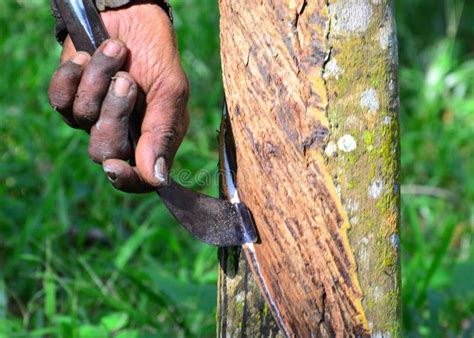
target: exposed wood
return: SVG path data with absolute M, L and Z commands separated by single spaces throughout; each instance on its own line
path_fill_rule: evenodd
M 399 335 L 398 193 L 398 132 L 395 28 L 393 22 L 392 4 L 387 0 L 303 1 L 254 1 L 220 0 L 222 57 L 225 89 L 236 146 L 238 167 L 237 182 L 240 198 L 252 210 L 261 240 L 260 244 L 243 246 L 247 262 L 234 251 L 224 250 L 221 255 L 219 306 L 219 336 L 267 336 L 282 335 L 302 337 L 367 336 L 371 333 L 385 335 Z M 274 322 L 268 318 L 268 310 L 273 314 Z M 266 299 L 268 306 L 263 305 L 262 296 Z

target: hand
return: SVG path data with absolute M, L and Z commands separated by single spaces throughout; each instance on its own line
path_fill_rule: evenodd
M 69 125 L 90 132 L 89 155 L 96 162 L 101 163 L 111 182 L 118 189 L 129 192 L 143 192 L 150 191 L 164 183 L 176 152 L 183 138 L 189 124 L 187 105 L 189 94 L 189 83 L 180 63 L 179 52 L 171 23 L 166 13 L 158 6 L 141 0 L 139 4 L 100 13 L 111 38 L 99 47 L 92 57 L 83 52 L 77 53 L 69 37 L 66 39 L 61 58 L 62 63 L 53 75 L 48 93 L 51 105 L 60 113 Z M 145 95 L 144 104 L 145 108 L 140 130 L 141 134 L 135 150 L 135 159 L 137 166 L 132 168 L 126 161 L 133 157 L 132 150 L 128 135 L 130 121 L 129 117 L 136 104 L 139 88 Z

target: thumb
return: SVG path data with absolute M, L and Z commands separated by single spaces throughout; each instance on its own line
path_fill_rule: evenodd
M 149 101 L 147 105 L 141 129 L 141 134 L 136 149 L 135 157 L 137 166 L 145 182 L 155 187 L 159 187 L 167 183 L 168 177 L 168 172 L 172 165 L 173 160 L 177 150 L 183 139 L 189 124 L 189 116 L 187 108 L 187 102 L 189 94 L 189 88 L 186 80 L 180 89 L 168 90 L 161 90 L 153 95 L 148 95 Z

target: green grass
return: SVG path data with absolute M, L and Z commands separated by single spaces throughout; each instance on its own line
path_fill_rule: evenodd
M 87 135 L 67 128 L 48 105 L 46 95 L 49 77 L 55 68 L 60 50 L 52 38 L 53 24 L 46 0 L 0 1 L 0 136 L 0 337 L 50 336 L 55 337 L 106 337 L 115 332 L 118 337 L 213 336 L 215 331 L 216 273 L 216 249 L 199 244 L 178 227 L 154 195 L 140 196 L 127 195 L 112 190 L 99 166 L 90 162 L 87 156 Z M 474 5 L 470 1 L 397 0 L 397 9 L 400 49 L 402 144 L 402 249 L 404 328 L 407 337 L 472 336 L 474 332 L 474 258 L 472 243 L 474 215 L 474 120 L 474 25 Z M 176 166 L 196 172 L 202 168 L 215 171 L 217 155 L 216 131 L 219 124 L 222 95 L 218 46 L 218 14 L 216 1 L 175 0 L 176 25 L 184 63 L 192 84 L 191 114 L 192 122 L 188 136 L 178 155 Z M 217 194 L 216 186 L 204 187 L 206 193 Z
M 60 49 L 52 37 L 53 23 L 46 0 L 19 2 L 9 0 L 0 3 L 0 51 L 2 59 L 0 91 L 1 103 L 0 126 L 1 142 L 0 193 L 0 337 L 11 337 L 15 335 L 78 337 L 88 332 L 94 336 L 123 328 L 142 334 L 157 336 L 209 336 L 215 332 L 214 316 L 216 297 L 216 250 L 196 242 L 177 226 L 155 195 L 143 196 L 126 195 L 112 190 L 100 167 L 91 163 L 87 156 L 87 135 L 66 127 L 48 105 L 46 94 L 49 78 L 56 65 Z M 218 16 L 216 4 L 209 2 L 192 11 L 179 10 L 194 5 L 188 1 L 176 5 L 176 24 L 183 49 L 184 63 L 196 88 L 191 105 L 193 121 L 189 136 L 180 151 L 176 165 L 194 170 L 201 168 L 215 170 L 217 154 L 216 130 L 219 124 L 222 90 L 220 82 L 217 28 Z M 216 186 L 208 186 L 205 190 L 216 195 Z M 99 237 L 95 244 L 90 243 L 91 233 Z M 203 29 L 195 32 L 184 21 Z M 179 12 L 187 12 L 187 17 L 180 17 Z

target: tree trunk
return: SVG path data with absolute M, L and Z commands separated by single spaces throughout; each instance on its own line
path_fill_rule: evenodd
M 220 251 L 218 336 L 294 336 L 298 337 L 369 336 L 400 336 L 399 201 L 399 141 L 397 53 L 393 3 L 389 0 L 316 0 L 260 1 L 220 0 L 222 61 L 224 82 L 231 126 L 234 134 L 238 168 L 236 179 L 240 198 L 252 211 L 261 241 L 254 245 L 244 245 L 242 249 L 228 248 Z

